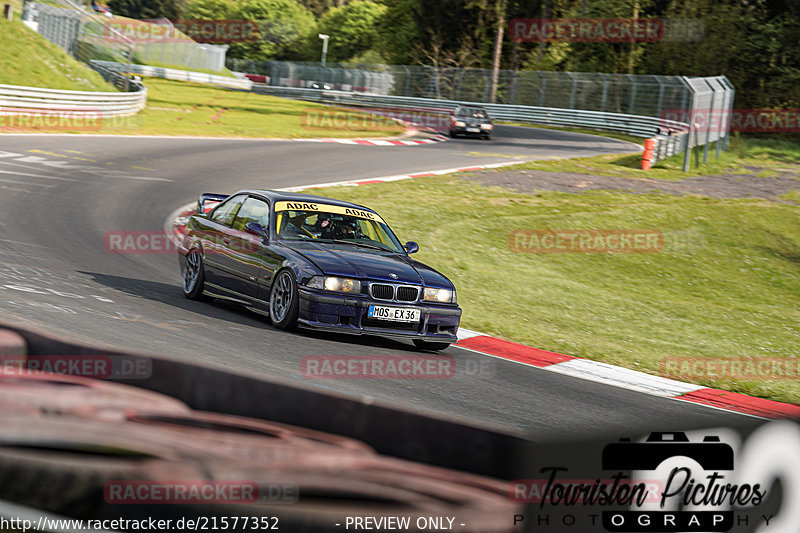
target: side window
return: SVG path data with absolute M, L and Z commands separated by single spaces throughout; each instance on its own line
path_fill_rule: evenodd
M 265 201 L 251 197 L 248 197 L 244 202 L 236 217 L 233 228 L 240 231 L 244 231 L 245 225 L 250 222 L 256 222 L 266 229 L 269 223 L 269 206 Z
M 214 210 L 210 220 L 223 225 L 230 226 L 234 220 L 235 217 L 240 208 L 245 197 L 244 194 L 228 199 Z

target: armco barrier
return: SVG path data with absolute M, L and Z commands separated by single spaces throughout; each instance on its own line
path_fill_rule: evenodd
M 436 113 L 447 113 L 458 105 L 479 105 L 485 108 L 493 119 L 515 122 L 554 126 L 579 127 L 618 132 L 639 137 L 659 139 L 659 148 L 653 152 L 653 162 L 684 150 L 688 139 L 689 124 L 667 120 L 657 117 L 573 109 L 481 103 L 423 98 L 375 95 L 350 92 L 273 86 L 254 84 L 252 91 L 258 93 L 315 102 L 350 106 L 400 109 L 411 109 Z
M 41 114 L 67 112 L 72 116 L 105 117 L 134 115 L 146 105 L 147 89 L 142 87 L 136 92 L 121 93 L 115 92 L 96 92 L 48 89 L 31 87 L 8 85 L 0 85 L 0 115 L 9 115 L 27 112 Z
M 458 105 L 482 105 L 494 119 L 513 122 L 564 127 L 575 127 L 617 132 L 633 136 L 656 139 L 656 147 L 648 157 L 651 164 L 688 149 L 690 124 L 658 117 L 575 109 L 479 103 L 462 101 L 367 94 L 355 92 L 272 86 L 263 84 L 254 84 L 250 79 L 234 78 L 203 73 L 140 65 L 131 65 L 131 72 L 143 75 L 182 81 L 212 84 L 236 89 L 249 90 L 258 93 L 306 101 L 358 107 L 422 111 L 446 114 Z M 119 72 L 128 67 L 120 63 L 94 60 L 90 64 L 95 68 L 103 68 Z
M 199 72 L 181 70 L 143 65 L 135 65 L 130 65 L 130 72 L 135 74 L 179 81 L 186 81 L 219 86 L 236 89 L 249 90 L 252 88 L 253 84 L 250 80 L 246 79 L 223 76 Z M 91 60 L 90 63 L 94 68 L 95 65 L 119 72 L 127 70 L 128 66 L 123 64 L 114 62 L 97 60 Z

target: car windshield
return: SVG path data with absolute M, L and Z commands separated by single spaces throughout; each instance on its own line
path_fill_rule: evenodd
M 470 118 L 486 119 L 489 117 L 484 110 L 479 108 L 462 108 L 458 114 L 459 117 Z
M 284 210 L 277 212 L 276 223 L 279 238 L 284 240 L 303 241 L 332 242 L 348 244 L 365 247 L 367 246 L 398 253 L 403 253 L 403 248 L 399 241 L 386 223 L 381 220 L 374 220 L 345 213 L 332 213 L 313 210 Z M 361 213 L 370 214 L 378 216 L 362 210 Z

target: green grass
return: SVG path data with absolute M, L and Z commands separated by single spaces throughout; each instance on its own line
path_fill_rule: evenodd
M 15 21 L 0 20 L 0 40 L 3 44 L 0 56 L 0 84 L 16 85 L 68 90 L 95 91 L 113 92 L 117 90 L 107 83 L 95 72 L 88 67 L 74 59 L 57 46 L 50 43 L 37 33 L 24 26 L 15 17 Z
M 377 128 L 340 127 L 310 128 L 305 125 L 304 113 L 308 111 L 331 111 L 330 107 L 247 92 L 230 90 L 191 83 L 151 78 L 145 78 L 144 82 L 148 90 L 147 108 L 135 116 L 107 120 L 100 133 L 239 137 L 278 138 L 358 137 L 377 137 L 402 133 L 405 129 L 398 125 L 379 122 Z M 368 115 L 347 110 L 348 115 L 359 119 Z M 359 125 L 363 120 L 355 120 Z
M 348 188 L 325 189 L 321 194 L 365 204 L 377 210 L 404 240 L 417 240 L 422 248 L 416 257 L 442 271 L 455 282 L 464 312 L 462 326 L 537 347 L 657 374 L 663 357 L 799 358 L 800 350 L 800 207 L 757 200 L 712 199 L 707 197 L 597 192 L 574 194 L 555 192 L 521 194 L 497 187 L 485 187 L 452 175 Z M 509 233 L 514 229 L 654 229 L 664 233 L 664 249 L 656 253 L 520 253 L 509 250 Z M 700 384 L 787 402 L 800 403 L 799 380 L 732 381 L 696 378 Z M 751 147 L 748 158 L 764 153 L 759 147 Z M 558 161 L 555 165 L 572 166 L 573 161 Z
M 791 191 L 779 196 L 782 199 L 800 204 L 800 189 L 795 189 Z
M 647 171 L 641 169 L 641 154 L 629 154 L 625 155 L 613 154 L 584 158 L 540 160 L 507 167 L 509 169 L 529 169 L 558 172 L 571 172 L 605 176 L 656 179 L 678 181 L 688 177 L 718 174 L 750 174 L 753 166 L 761 167 L 758 177 L 771 177 L 790 166 L 800 164 L 800 144 L 790 141 L 784 141 L 733 137 L 727 151 L 721 150 L 719 159 L 714 156 L 715 145 L 710 146 L 708 162 L 696 168 L 693 152 L 691 166 L 688 172 L 682 172 L 683 154 L 677 155 L 659 162 Z

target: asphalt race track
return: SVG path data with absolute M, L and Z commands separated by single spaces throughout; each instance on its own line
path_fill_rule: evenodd
M 389 404 L 527 431 L 537 440 L 591 433 L 626 433 L 658 420 L 659 431 L 696 426 L 728 425 L 754 419 L 692 404 L 669 400 L 548 372 L 452 347 L 443 353 L 456 359 L 459 370 L 452 379 L 396 380 L 307 380 L 301 375 L 300 359 L 314 355 L 380 355 L 416 353 L 411 343 L 368 337 L 352 337 L 304 332 L 286 333 L 274 329 L 265 318 L 226 304 L 196 303 L 182 297 L 177 259 L 174 254 L 123 255 L 106 253 L 103 234 L 110 230 L 160 230 L 172 210 L 195 200 L 200 192 L 228 193 L 244 187 L 278 188 L 527 159 L 641 151 L 635 145 L 605 138 L 545 130 L 500 126 L 491 141 L 464 139 L 412 147 L 388 147 L 281 141 L 138 138 L 86 136 L 2 136 L 0 142 L 0 320 L 95 344 L 166 355 L 294 381 L 302 385 L 367 396 Z M 401 235 L 401 240 L 413 240 L 415 235 Z

